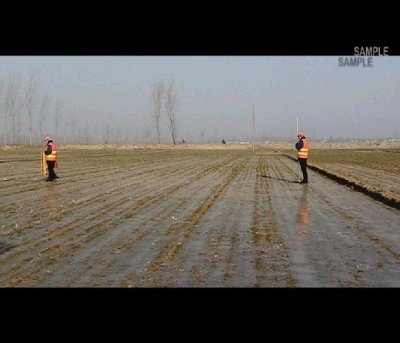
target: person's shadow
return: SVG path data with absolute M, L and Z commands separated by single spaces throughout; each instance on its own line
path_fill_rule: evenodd
M 288 179 L 279 178 L 267 175 L 261 175 L 261 177 L 272 179 L 274 180 L 287 182 L 292 183 L 297 183 L 298 185 L 299 181 L 287 180 Z

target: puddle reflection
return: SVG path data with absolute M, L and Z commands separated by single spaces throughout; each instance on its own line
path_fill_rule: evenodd
M 301 197 L 299 198 L 298 209 L 298 216 L 297 220 L 298 224 L 298 234 L 301 235 L 306 235 L 309 222 L 309 212 L 307 195 L 308 191 L 308 186 L 304 185 Z

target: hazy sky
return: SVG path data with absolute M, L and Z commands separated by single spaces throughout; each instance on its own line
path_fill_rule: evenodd
M 146 127 L 154 132 L 151 116 L 150 88 L 155 80 L 174 81 L 178 88 L 178 140 L 200 141 L 201 137 L 218 141 L 222 139 L 231 140 L 251 138 L 253 130 L 253 105 L 256 136 L 266 139 L 270 137 L 296 138 L 297 118 L 299 127 L 310 140 L 353 138 L 400 138 L 400 56 L 382 56 L 372 57 L 372 66 L 340 67 L 338 56 L 118 56 L 0 56 L 0 82 L 6 83 L 10 75 L 18 75 L 26 83 L 31 72 L 35 71 L 40 82 L 39 90 L 42 94 L 47 93 L 54 99 L 58 98 L 63 102 L 62 116 L 65 122 L 67 117 L 74 116 L 81 126 L 86 125 L 100 132 L 107 126 L 138 137 L 142 136 Z M 171 142 L 164 115 L 162 131 L 164 142 Z

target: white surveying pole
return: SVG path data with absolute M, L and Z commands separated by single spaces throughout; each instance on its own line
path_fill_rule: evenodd
M 253 105 L 253 140 L 252 149 L 254 153 L 255 148 L 254 146 L 255 142 L 254 144 L 255 138 L 255 105 Z
M 300 175 L 301 171 L 300 167 L 300 163 L 298 161 L 298 180 L 300 184 Z M 296 136 L 297 136 L 299 131 L 297 130 L 299 130 L 298 127 L 298 117 L 296 117 Z

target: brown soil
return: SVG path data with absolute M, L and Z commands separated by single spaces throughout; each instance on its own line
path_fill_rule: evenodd
M 320 173 L 325 167 L 309 166 L 309 184 L 300 186 L 298 165 L 291 155 L 287 156 L 276 147 L 268 149 L 245 147 L 232 148 L 227 146 L 204 149 L 145 147 L 99 147 L 88 149 L 59 147 L 59 182 L 45 182 L 40 175 L 40 149 L 27 148 L 3 150 L 0 154 L 1 181 L 0 196 L 0 287 L 400 287 L 400 237 L 398 233 L 400 213 L 397 208 L 359 192 L 354 187 L 332 180 L 328 173 Z M 337 175 L 356 174 L 370 186 L 381 173 L 335 166 Z M 400 175 L 388 175 L 381 187 L 392 186 L 392 194 L 397 194 Z

